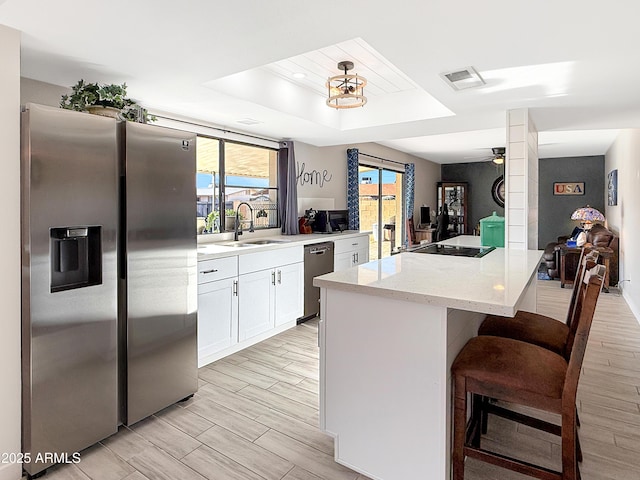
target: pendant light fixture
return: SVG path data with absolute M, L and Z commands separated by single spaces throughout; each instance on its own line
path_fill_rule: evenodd
M 329 106 L 336 109 L 343 109 L 361 107 L 367 103 L 367 99 L 364 95 L 364 87 L 367 83 L 366 79 L 356 74 L 348 74 L 348 71 L 353 69 L 354 65 L 352 61 L 343 61 L 338 63 L 338 68 L 344 71 L 344 74 L 334 76 L 329 78 L 326 84 L 328 91 L 328 97 L 325 103 Z

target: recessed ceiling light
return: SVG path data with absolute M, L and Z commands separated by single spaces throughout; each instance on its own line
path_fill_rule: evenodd
M 306 74 L 301 72 L 295 72 L 297 73 L 293 73 L 292 76 L 297 79 L 301 79 L 306 78 Z
M 239 123 L 247 125 L 254 125 L 258 124 L 263 123 L 263 122 L 250 118 L 244 118 L 236 121 Z

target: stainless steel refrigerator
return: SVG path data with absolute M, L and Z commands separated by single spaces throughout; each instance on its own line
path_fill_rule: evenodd
M 122 230 L 120 250 L 121 268 L 120 308 L 121 364 L 123 422 L 132 424 L 194 393 L 197 389 L 197 283 L 195 155 L 195 135 L 175 130 L 127 122 L 120 123 L 124 151 L 121 157 L 121 186 Z
M 133 423 L 197 391 L 196 314 L 195 135 L 147 125 L 123 123 L 109 118 L 30 104 L 22 112 L 22 344 L 23 452 L 32 458 L 23 468 L 31 476 L 116 432 L 119 423 Z

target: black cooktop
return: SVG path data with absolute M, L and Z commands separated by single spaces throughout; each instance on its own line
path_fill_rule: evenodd
M 414 253 L 436 254 L 443 255 L 447 255 L 480 258 L 487 254 L 495 249 L 495 247 L 469 247 L 450 245 L 430 244 L 411 251 Z

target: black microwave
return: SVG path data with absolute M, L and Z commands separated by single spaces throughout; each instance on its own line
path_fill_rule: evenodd
M 348 210 L 318 210 L 315 214 L 314 221 L 311 223 L 312 231 L 316 233 L 326 233 L 341 232 L 348 229 Z

